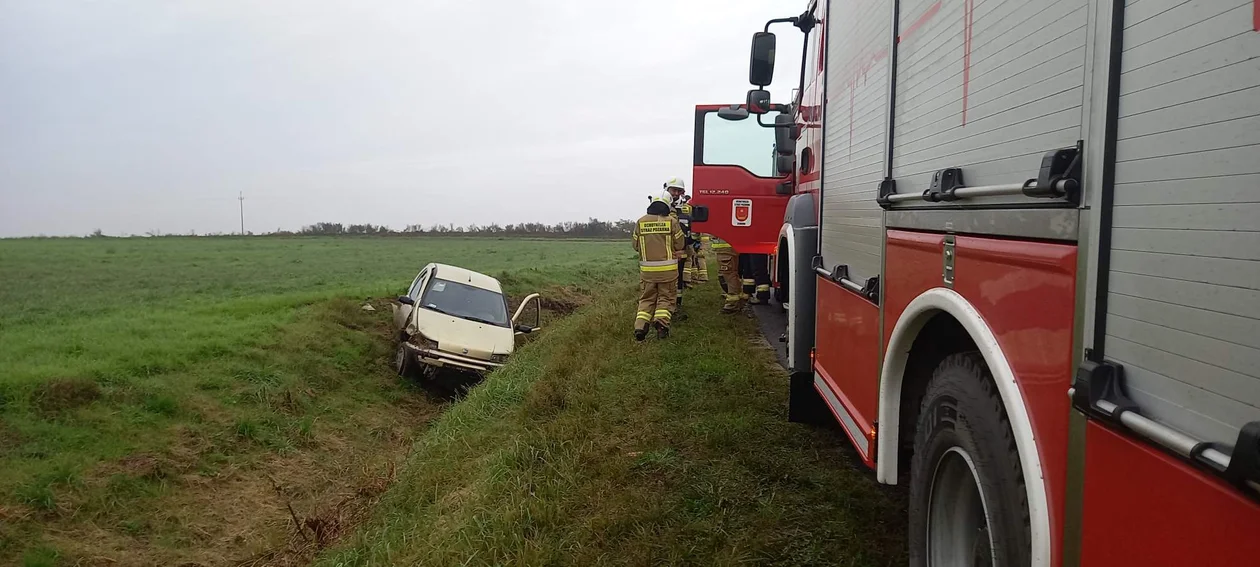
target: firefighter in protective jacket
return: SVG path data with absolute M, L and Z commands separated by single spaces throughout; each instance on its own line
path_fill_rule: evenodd
M 719 277 L 724 293 L 724 304 L 721 311 L 725 313 L 734 313 L 740 311 L 749 299 L 749 294 L 743 287 L 743 282 L 739 275 L 740 256 L 728 242 L 716 237 L 711 237 L 710 245 L 717 257 L 719 264 Z
M 708 268 L 707 259 L 711 251 L 711 241 L 709 235 L 700 233 L 697 244 L 694 248 L 693 261 L 693 282 L 698 283 L 706 283 L 708 280 Z M 693 239 L 696 237 L 693 232 Z
M 678 272 L 676 306 L 676 319 L 685 321 L 686 315 L 683 311 L 683 293 L 691 284 L 691 275 L 688 252 L 693 248 L 693 241 L 690 229 L 690 216 L 691 208 L 685 193 L 685 183 L 679 178 L 675 177 L 670 179 L 663 184 L 665 190 L 661 198 L 668 201 L 671 207 L 671 214 L 679 223 L 684 236 L 684 244 L 683 255 L 679 259 L 677 268 Z
M 695 238 L 695 234 L 690 231 L 691 208 L 685 195 L 675 208 L 677 217 L 683 229 L 685 242 L 683 263 L 683 269 L 680 276 L 682 284 L 680 290 L 690 289 L 697 281 L 694 268 L 698 241 Z
M 645 215 L 637 221 L 632 234 L 634 249 L 639 253 L 640 267 L 640 295 L 634 328 L 635 339 L 641 341 L 646 338 L 649 324 L 655 327 L 658 338 L 668 338 L 670 322 L 676 308 L 677 287 L 679 279 L 678 260 L 682 257 L 685 244 L 684 235 L 678 220 L 671 215 L 671 206 L 668 201 L 658 198 L 652 200 Z

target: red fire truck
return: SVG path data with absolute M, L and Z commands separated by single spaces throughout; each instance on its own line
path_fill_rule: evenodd
M 749 93 L 744 104 L 697 106 L 693 205 L 711 213 L 697 228 L 765 254 L 777 249 L 776 274 L 788 312 L 789 418 L 796 421 L 834 420 L 881 483 L 909 484 L 910 556 L 916 565 L 1260 565 L 1260 0 L 814 0 L 802 15 L 773 21 L 753 37 Z M 789 104 L 772 104 L 765 89 L 774 76 L 774 26 L 805 32 L 798 90 Z M 771 146 L 781 158 L 766 164 Z

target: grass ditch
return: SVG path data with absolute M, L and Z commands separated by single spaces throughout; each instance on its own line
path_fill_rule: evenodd
M 688 294 L 689 319 L 677 323 L 672 339 L 635 344 L 629 335 L 634 312 L 634 289 L 623 283 L 601 294 L 573 316 L 557 323 L 435 422 L 399 471 L 397 480 L 355 535 L 317 560 L 319 565 L 576 565 L 647 564 L 888 565 L 905 564 L 904 503 L 899 492 L 878 487 L 838 433 L 785 423 L 786 377 L 748 318 L 719 316 L 716 283 Z
M 0 563 L 35 565 L 90 564 L 278 565 L 303 564 L 342 529 L 361 516 L 394 477 L 394 470 L 424 426 L 445 406 L 389 372 L 388 326 L 381 312 L 364 312 L 358 301 L 339 299 L 306 307 L 273 341 L 181 371 L 138 383 L 114 383 L 83 379 L 49 380 L 38 385 L 30 397 L 4 414 L 6 477 L 18 479 L 10 500 L 0 505 Z
M 521 242 L 451 238 L 417 240 L 309 238 L 305 239 L 139 239 L 120 241 L 0 241 L 0 270 L 8 275 L 0 290 L 0 456 L 0 565 L 301 565 L 356 526 L 396 476 L 399 465 L 432 420 L 451 404 L 450 394 L 398 379 L 392 372 L 391 311 L 385 299 L 371 301 L 375 311 L 362 310 L 363 297 L 388 297 L 405 287 L 427 259 L 452 262 L 492 274 L 508 274 L 510 294 L 553 289 L 564 302 L 582 303 L 582 295 L 631 273 L 630 248 L 619 243 Z M 64 298 L 73 296 L 76 309 L 66 310 Z

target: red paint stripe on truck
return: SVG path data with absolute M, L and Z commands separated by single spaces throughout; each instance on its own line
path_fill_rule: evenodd
M 941 6 L 941 2 L 939 0 L 932 5 L 917 19 L 906 28 L 897 38 L 898 44 L 911 36 L 938 12 Z

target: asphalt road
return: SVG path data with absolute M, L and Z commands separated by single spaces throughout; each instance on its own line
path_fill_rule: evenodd
M 787 369 L 787 344 L 785 338 L 787 323 L 787 314 L 780 305 L 772 301 L 770 305 L 753 305 L 752 309 L 756 317 L 760 329 L 770 347 L 774 350 L 781 366 Z M 779 340 L 784 337 L 783 341 Z

